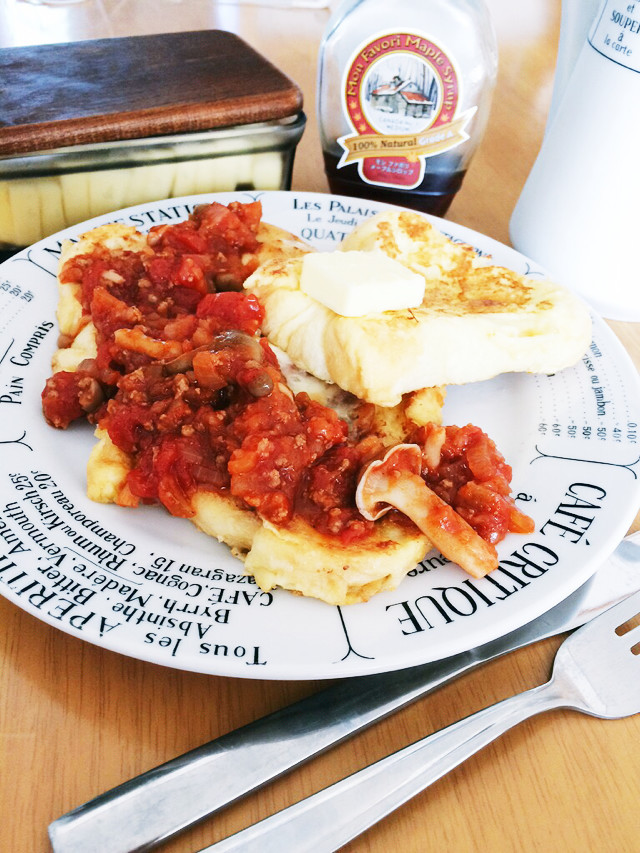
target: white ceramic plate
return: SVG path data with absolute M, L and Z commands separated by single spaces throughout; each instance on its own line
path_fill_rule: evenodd
M 94 442 L 91 426 L 78 424 L 63 433 L 45 425 L 39 402 L 57 340 L 55 273 L 62 239 L 115 219 L 145 230 L 153 224 L 183 219 L 194 205 L 215 197 L 198 196 L 139 206 L 89 221 L 36 244 L 0 265 L 0 592 L 41 620 L 92 643 L 137 658 L 187 670 L 238 677 L 300 679 L 343 677 L 396 669 L 448 656 L 484 643 L 529 621 L 560 601 L 590 577 L 626 532 L 640 504 L 639 461 L 640 388 L 633 364 L 609 328 L 595 316 L 593 346 L 580 364 L 553 376 L 505 375 L 486 382 L 449 389 L 444 415 L 445 423 L 480 425 L 494 440 L 514 470 L 513 488 L 520 506 L 536 520 L 536 532 L 530 536 L 511 535 L 499 546 L 500 568 L 483 580 L 474 580 L 433 552 L 392 592 L 380 594 L 368 603 L 340 608 L 280 591 L 268 595 L 242 574 L 242 566 L 224 547 L 158 507 L 128 509 L 91 503 L 85 495 L 85 462 Z M 352 227 L 385 205 L 327 195 L 277 192 L 218 194 L 219 201 L 262 199 L 265 220 L 301 235 L 321 249 L 332 249 Z M 533 277 L 543 273 L 515 251 L 448 221 L 434 220 L 447 233 L 493 255 L 496 261 Z

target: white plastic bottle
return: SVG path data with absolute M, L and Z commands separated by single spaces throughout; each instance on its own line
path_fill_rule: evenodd
M 640 322 L 640 263 L 638 259 L 640 227 L 640 2 L 603 0 L 549 120 L 542 147 L 511 218 L 510 231 L 514 247 L 543 265 L 555 279 L 577 291 L 607 318 Z
M 484 0 L 348 0 L 336 9 L 325 31 L 319 56 L 317 109 L 327 177 L 333 192 L 395 203 L 443 216 L 458 189 L 486 127 L 497 68 L 497 47 L 492 22 Z

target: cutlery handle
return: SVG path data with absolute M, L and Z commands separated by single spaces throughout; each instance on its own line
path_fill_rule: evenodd
M 563 696 L 552 680 L 546 684 L 497 703 L 425 738 L 361 770 L 325 789 L 233 835 L 204 849 L 199 853 L 279 853 L 283 850 L 294 850 L 298 853 L 333 853 L 521 721 L 550 708 L 564 706 Z
M 324 750 L 432 691 L 432 690 L 489 660 L 580 624 L 637 587 L 638 544 L 629 540 L 640 539 L 640 533 L 625 540 L 616 552 L 617 559 L 609 562 L 602 589 L 598 577 L 592 601 L 586 585 L 544 616 L 474 650 L 433 663 L 389 673 L 345 679 L 290 706 L 229 733 L 126 782 L 67 813 L 50 824 L 49 833 L 54 853 L 87 853 L 99 838 L 101 853 L 128 853 L 133 850 L 152 849 L 158 843 L 290 770 Z
M 498 648 L 488 644 L 486 648 L 399 672 L 345 679 L 294 704 L 216 739 L 114 788 L 55 820 L 48 828 L 54 853 L 86 853 L 99 837 L 101 853 L 128 853 L 133 850 L 147 849 L 272 780 L 324 750 L 479 664 L 518 646 L 516 642 Z

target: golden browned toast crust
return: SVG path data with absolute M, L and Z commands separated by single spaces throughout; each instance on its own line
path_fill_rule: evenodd
M 420 307 L 355 317 L 341 316 L 305 293 L 300 286 L 302 263 L 299 258 L 261 266 L 245 283 L 245 288 L 259 297 L 267 309 L 264 328 L 270 340 L 285 351 L 295 363 L 324 380 L 334 382 L 361 398 L 382 406 L 395 406 L 404 394 L 424 388 L 478 381 L 511 371 L 553 373 L 579 361 L 591 342 L 591 321 L 586 307 L 569 291 L 549 281 L 527 278 L 479 257 L 471 247 L 451 241 L 417 213 L 390 210 L 368 219 L 343 240 L 340 250 L 381 251 L 425 278 L 425 297 Z

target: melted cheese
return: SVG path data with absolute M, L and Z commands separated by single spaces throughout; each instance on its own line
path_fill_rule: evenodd
M 346 317 L 355 317 L 417 307 L 423 302 L 426 283 L 424 277 L 408 269 L 397 261 L 378 251 L 339 251 L 326 253 L 310 253 L 304 257 L 300 284 L 301 290 L 336 313 Z

